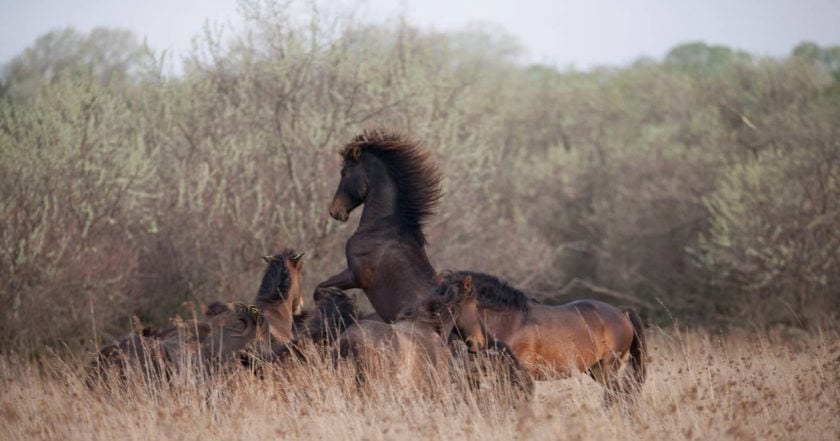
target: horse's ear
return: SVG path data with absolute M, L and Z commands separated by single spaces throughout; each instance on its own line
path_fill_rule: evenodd
M 290 255 L 290 260 L 296 268 L 300 268 L 302 265 L 302 259 L 305 253 L 296 253 L 291 256 Z
M 207 317 L 211 317 L 227 312 L 231 310 L 228 304 L 219 301 L 215 301 L 204 307 L 204 315 Z
M 262 256 L 262 258 L 265 262 L 266 263 L 271 263 L 273 259 L 272 256 L 265 255 L 267 256 Z
M 474 295 L 473 286 L 472 276 L 470 275 L 466 275 L 463 280 L 463 285 L 465 294 L 469 297 L 473 295 Z
M 353 146 L 348 152 L 348 157 L 353 161 L 358 161 L 361 156 L 362 152 L 362 150 L 360 146 Z
M 404 309 L 398 314 L 397 320 L 404 320 L 413 318 L 416 314 L 417 310 L 413 307 L 408 307 Z

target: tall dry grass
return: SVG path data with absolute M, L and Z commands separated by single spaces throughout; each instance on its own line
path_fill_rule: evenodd
M 723 336 L 706 333 L 651 330 L 649 375 L 635 409 L 601 407 L 601 388 L 584 375 L 551 382 L 539 382 L 534 400 L 524 408 L 512 409 L 499 399 L 504 389 L 466 393 L 467 387 L 441 382 L 438 395 L 427 398 L 415 391 L 396 388 L 394 382 L 378 381 L 367 395 L 356 394 L 350 370 L 341 364 L 337 369 L 322 361 L 287 368 L 258 378 L 243 370 L 208 379 L 189 374 L 177 374 L 169 387 L 150 386 L 138 380 L 109 393 L 86 389 L 81 373 L 86 360 L 49 356 L 33 361 L 6 355 L 0 358 L 0 439 L 126 440 L 173 439 L 409 439 L 776 439 L 836 440 L 840 433 L 840 340 L 836 331 L 794 336 L 758 333 Z

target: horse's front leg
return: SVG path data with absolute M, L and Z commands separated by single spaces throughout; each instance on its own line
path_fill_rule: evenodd
M 343 291 L 349 289 L 359 288 L 358 284 L 351 270 L 348 268 L 320 283 L 315 289 L 313 296 L 317 302 L 320 296 L 319 292 L 325 291 L 331 289 L 338 289 Z

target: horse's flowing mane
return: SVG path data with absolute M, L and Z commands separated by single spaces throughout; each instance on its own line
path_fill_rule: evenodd
M 468 275 L 472 276 L 473 285 L 477 296 L 480 308 L 484 308 L 497 310 L 506 309 L 518 309 L 523 311 L 527 311 L 531 302 L 538 303 L 537 301 L 529 298 L 521 291 L 512 286 L 505 281 L 495 276 L 483 273 L 470 271 L 460 271 L 456 273 L 462 277 Z
M 425 238 L 422 231 L 422 225 L 429 216 L 433 214 L 443 194 L 441 185 L 442 177 L 437 166 L 433 162 L 429 151 L 418 142 L 403 134 L 381 129 L 369 129 L 354 137 L 352 141 L 341 149 L 340 153 L 344 161 L 353 161 L 353 149 L 360 148 L 362 153 L 369 153 L 381 160 L 386 166 L 397 187 L 397 205 L 403 226 L 419 240 L 421 244 L 425 244 Z
M 280 303 L 286 300 L 291 284 L 291 277 L 285 262 L 293 255 L 297 253 L 291 248 L 284 248 L 274 253 L 270 262 L 267 266 L 256 297 L 256 302 L 258 306 Z

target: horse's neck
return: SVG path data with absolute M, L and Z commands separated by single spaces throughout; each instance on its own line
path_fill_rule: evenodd
M 484 308 L 479 307 L 480 314 L 482 317 L 487 330 L 494 335 L 497 339 L 504 340 L 512 333 L 525 323 L 527 312 L 519 309 L 513 308 L 498 309 Z
M 368 194 L 364 201 L 364 209 L 360 221 L 360 226 L 383 224 L 381 223 L 391 224 L 399 222 L 398 203 L 397 203 L 399 191 L 395 182 L 385 170 L 375 166 L 369 173 L 371 184 Z
M 371 233 L 380 233 L 402 235 L 407 232 L 409 236 L 423 238 L 422 231 L 405 231 L 409 228 L 420 228 L 420 225 L 410 225 L 403 219 L 399 204 L 400 196 L 400 190 L 392 176 L 388 172 L 385 164 L 376 157 L 370 157 L 365 167 L 370 184 L 369 190 L 364 202 L 363 210 L 357 232 L 362 234 Z M 419 240 L 418 247 L 427 264 L 428 262 L 424 247 L 424 240 Z M 429 263 L 429 272 L 434 273 L 434 270 Z
M 387 237 L 398 237 L 404 233 L 397 204 L 396 187 L 389 176 L 387 180 L 383 180 L 384 184 L 372 189 L 365 201 L 363 211 L 358 228 L 354 235 L 358 239 L 372 236 Z M 430 279 L 434 277 L 435 271 L 426 253 L 425 246 L 422 242 L 417 242 L 414 251 L 416 255 L 413 264 L 414 268 L 423 271 Z M 363 247 L 378 246 L 391 246 L 390 243 L 374 240 L 361 240 Z
M 262 314 L 269 327 L 269 333 L 272 339 L 281 343 L 287 343 L 293 340 L 294 336 L 293 329 L 294 318 L 293 320 L 291 312 L 283 303 L 265 308 L 262 312 Z

